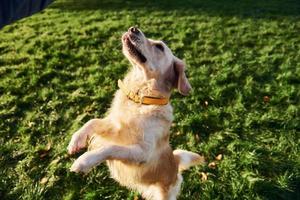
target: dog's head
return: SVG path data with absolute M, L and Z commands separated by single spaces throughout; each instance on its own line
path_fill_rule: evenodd
M 188 95 L 191 89 L 191 87 L 185 73 L 185 65 L 183 61 L 174 56 L 169 48 L 161 41 L 154 40 L 146 38 L 144 34 L 139 29 L 135 27 L 131 27 L 122 37 L 123 49 L 124 54 L 132 64 L 142 71 L 146 80 L 155 79 L 164 87 L 170 90 L 175 86 L 182 95 Z

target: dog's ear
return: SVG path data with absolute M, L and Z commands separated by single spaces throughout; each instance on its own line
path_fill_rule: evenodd
M 174 83 L 174 87 L 177 87 L 178 90 L 182 95 L 187 96 L 192 88 L 186 76 L 185 71 L 185 66 L 184 62 L 176 57 L 174 57 L 174 65 L 173 63 L 175 75 L 176 79 Z

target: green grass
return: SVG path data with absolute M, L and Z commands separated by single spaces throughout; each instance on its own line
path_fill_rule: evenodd
M 300 4 L 297 0 L 235 1 L 200 0 L 196 1 L 139 1 L 101 0 L 71 1 L 59 0 L 40 13 L 3 28 L 0 32 L 0 199 L 128 199 L 132 200 L 137 194 L 121 187 L 111 179 L 104 165 L 99 166 L 86 176 L 70 173 L 68 169 L 76 157 L 67 157 L 66 147 L 73 132 L 89 119 L 96 117 L 103 117 L 110 104 L 117 87 L 116 81 L 124 76 L 129 66 L 128 62 L 121 53 L 120 37 L 127 28 L 136 24 L 150 37 L 164 40 L 178 57 L 183 58 L 187 62 L 189 79 L 194 89 L 191 96 L 184 98 L 177 93 L 173 94 L 172 103 L 175 110 L 175 120 L 172 129 L 171 143 L 174 148 L 182 148 L 202 153 L 210 163 L 219 154 L 223 154 L 223 159 L 217 162 L 217 166 L 214 170 L 206 166 L 198 166 L 184 173 L 184 182 L 179 199 L 185 200 L 212 199 L 268 199 L 272 200 L 285 199 L 300 199 L 300 124 L 299 119 L 300 89 Z M 208 180 L 202 182 L 200 172 L 208 173 Z

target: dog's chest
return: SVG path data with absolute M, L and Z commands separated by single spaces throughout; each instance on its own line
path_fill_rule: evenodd
M 143 124 L 143 129 L 142 127 L 143 133 L 143 138 L 144 142 L 152 146 L 154 152 L 156 148 L 159 148 L 159 144 L 160 146 L 162 142 L 160 142 L 169 136 L 169 130 L 172 122 L 160 120 L 154 117 L 153 118 L 146 120 Z
M 137 142 L 143 145 L 146 145 L 149 151 L 147 151 L 147 164 L 139 165 L 130 164 L 125 162 L 112 160 L 107 162 L 111 173 L 112 177 L 123 185 L 125 185 L 132 188 L 135 183 L 140 182 L 144 174 L 148 173 L 148 171 L 154 167 L 159 160 L 158 155 L 160 155 L 162 150 L 166 146 L 168 146 L 169 138 L 169 131 L 172 121 L 172 108 L 165 110 L 158 110 L 158 112 L 150 112 L 146 110 L 140 110 L 140 112 L 145 112 L 138 115 L 129 115 L 126 121 L 127 121 L 129 127 L 134 126 L 136 131 L 138 132 L 137 136 L 141 139 Z

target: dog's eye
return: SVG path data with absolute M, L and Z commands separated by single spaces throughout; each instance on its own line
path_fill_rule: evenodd
M 155 47 L 162 51 L 164 51 L 164 49 L 163 45 L 159 44 L 155 44 Z

